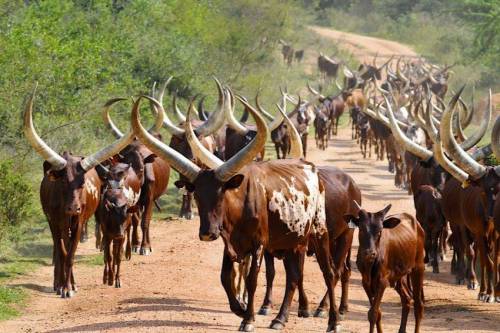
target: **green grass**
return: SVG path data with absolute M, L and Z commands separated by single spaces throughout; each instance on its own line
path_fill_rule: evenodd
M 20 312 L 26 303 L 27 295 L 26 291 L 22 288 L 18 287 L 0 286 L 0 321 L 9 319 L 13 317 L 18 316 Z
M 82 264 L 92 266 L 102 266 L 104 261 L 103 260 L 103 254 L 101 251 L 101 253 L 86 255 L 77 255 L 76 258 L 76 265 Z

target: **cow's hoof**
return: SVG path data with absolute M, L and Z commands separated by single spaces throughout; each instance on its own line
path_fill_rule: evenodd
M 143 248 L 141 248 L 139 253 L 140 255 L 149 256 L 151 253 L 152 252 L 151 249 Z
M 308 318 L 310 317 L 310 313 L 308 309 L 299 309 L 298 312 L 298 317 Z
M 483 294 L 484 295 L 480 296 L 480 300 L 485 303 L 494 303 L 495 301 L 494 297 L 493 295 Z
M 121 283 L 118 279 L 116 282 L 115 280 L 115 288 L 121 288 Z
M 342 304 L 339 307 L 339 314 L 344 315 L 349 311 L 348 309 L 348 305 Z
M 271 314 L 271 308 L 269 307 L 261 307 L 258 312 L 258 315 L 261 315 L 266 316 L 270 314 Z
M 326 332 L 329 333 L 340 333 L 342 331 L 341 326 L 342 325 L 337 324 L 335 325 L 329 325 Z
M 273 320 L 270 326 L 271 329 L 277 330 L 281 330 L 286 326 L 283 323 L 275 319 L 276 320 Z
M 133 246 L 132 248 L 132 252 L 137 253 L 139 253 L 140 249 L 140 246 Z
M 465 284 L 465 279 L 461 278 L 456 277 L 458 278 L 456 278 L 456 283 L 457 285 L 461 285 Z M 468 286 L 469 290 L 470 288 L 470 283 Z
M 81 243 L 86 243 L 88 241 L 88 237 L 84 236 L 86 237 L 81 237 L 80 242 Z
M 437 267 L 433 267 L 433 273 L 435 274 L 439 274 L 439 268 Z
M 79 290 L 78 289 L 76 285 L 72 285 L 72 289 L 75 293 Z
M 324 309 L 320 308 L 319 308 L 315 311 L 314 316 L 314 317 L 321 318 L 325 318 L 327 317 L 327 313 Z
M 239 331 L 246 332 L 253 332 L 255 330 L 253 325 L 250 323 L 243 323 L 245 322 L 241 323 L 240 328 L 239 326 Z
M 338 315 L 339 321 L 343 321 L 345 317 L 345 315 L 340 313 L 339 312 L 339 317 Z
M 499 303 L 500 303 L 500 296 L 496 296 L 495 299 L 496 302 Z
M 476 290 L 478 287 L 478 282 L 476 281 L 469 281 L 467 288 L 470 290 Z
M 72 298 L 74 295 L 75 294 L 74 291 L 70 290 L 64 292 L 62 292 L 61 297 L 62 298 Z
M 56 295 L 61 295 L 62 293 L 62 288 L 56 288 L 55 293 L 56 291 Z

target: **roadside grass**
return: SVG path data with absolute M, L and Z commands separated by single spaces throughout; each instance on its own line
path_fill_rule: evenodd
M 28 297 L 26 290 L 20 287 L 14 287 L 4 286 L 0 285 L 0 321 L 9 319 L 19 315 L 26 304 Z

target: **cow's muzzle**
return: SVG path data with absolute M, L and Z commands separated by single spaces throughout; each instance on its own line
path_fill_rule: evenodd
M 200 240 L 203 241 L 213 241 L 219 238 L 220 232 L 216 232 L 218 233 L 208 233 L 204 234 L 200 233 L 199 236 Z

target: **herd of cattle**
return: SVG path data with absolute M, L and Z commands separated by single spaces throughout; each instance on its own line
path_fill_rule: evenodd
M 359 229 L 359 247 L 356 261 L 370 305 L 369 313 L 370 331 L 381 331 L 381 299 L 385 288 L 390 285 L 400 294 L 403 306 L 400 331 L 405 331 L 410 305 L 415 307 L 415 332 L 419 331 L 424 309 L 423 283 L 425 263 L 431 264 L 437 274 L 448 243 L 453 247 L 452 270 L 459 284 L 467 281 L 469 289 L 480 287 L 479 299 L 486 302 L 500 302 L 499 258 L 500 250 L 500 204 L 496 198 L 500 169 L 481 163 L 490 153 L 500 158 L 500 120 L 496 118 L 489 145 L 477 148 L 489 125 L 492 111 L 491 97 L 485 110 L 470 109 L 461 98 L 462 88 L 446 104 L 450 67 L 442 68 L 425 62 L 391 57 L 379 68 L 374 59 L 372 64 L 362 64 L 356 72 L 343 63 L 320 54 L 318 61 L 320 72 L 335 80 L 339 93 L 326 97 L 307 84 L 311 97 L 309 102 L 282 91 L 277 114 L 273 116 L 263 108 L 257 95 L 254 108 L 249 101 L 215 79 L 219 99 L 213 112 L 207 112 L 201 100 L 196 108 L 192 99 L 185 115 L 179 110 L 174 95 L 171 107 L 165 110 L 163 99 L 169 80 L 157 91 L 155 86 L 150 95 L 141 95 L 133 100 L 130 132 L 122 133 L 108 114 L 114 104 L 129 100 L 121 98 L 109 100 L 103 108 L 104 122 L 116 138 L 115 142 L 86 158 L 67 152 L 59 155 L 37 135 L 32 120 L 34 92 L 28 101 L 24 114 L 24 130 L 27 140 L 44 160 L 40 199 L 53 236 L 54 290 L 62 297 L 72 297 L 76 290 L 73 266 L 76 249 L 85 232 L 87 221 L 94 214 L 96 221 L 96 246 L 104 252 L 103 283 L 120 288 L 120 268 L 124 247 L 127 260 L 135 252 L 145 256 L 152 252 L 149 229 L 154 205 L 167 188 L 171 167 L 181 175 L 175 184 L 183 196 L 180 216 L 191 220 L 193 197 L 200 217 L 199 238 L 203 241 L 224 240 L 224 248 L 221 278 L 232 312 L 243 318 L 240 331 L 252 331 L 255 313 L 254 302 L 258 274 L 264 257 L 266 270 L 266 295 L 258 314 L 271 313 L 275 258 L 283 259 L 286 273 L 285 298 L 270 327 L 280 330 L 285 325 L 295 289 L 299 289 L 299 317 L 310 316 L 307 297 L 302 284 L 305 255 L 315 255 L 323 274 L 327 291 L 313 315 L 328 318 L 327 332 L 340 331 L 339 320 L 348 310 L 348 292 L 351 269 L 351 247 L 355 229 Z M 352 138 L 358 140 L 364 158 L 374 146 L 376 158 L 389 160 L 389 171 L 394 172 L 396 186 L 407 188 L 414 198 L 416 218 L 406 213 L 388 216 L 390 205 L 377 212 L 368 212 L 361 207 L 362 197 L 359 187 L 347 173 L 336 167 L 315 165 L 305 160 L 309 124 L 314 124 L 316 145 L 325 150 L 330 138 L 338 133 L 339 120 L 345 109 L 349 112 L 352 123 Z M 139 113 L 142 101 L 148 102 L 156 120 L 149 130 L 143 128 Z M 274 144 L 278 160 L 265 159 L 265 144 L 269 136 Z M 467 137 L 464 131 L 474 116 L 482 119 L 479 128 Z M 333 289 L 340 279 L 342 287 L 341 301 L 337 307 Z M 480 258 L 481 280 L 479 285 L 475 273 L 476 252 Z M 165 144 L 159 132 L 162 127 L 170 133 L 170 145 Z M 243 116 L 239 120 L 234 116 L 237 100 L 243 107 Z M 239 283 L 235 280 L 234 262 L 240 263 Z M 343 66 L 343 86 L 336 79 Z M 293 111 L 287 113 L 287 103 L 293 104 Z M 255 125 L 246 123 L 250 115 Z M 139 221 L 143 235 L 139 239 Z

